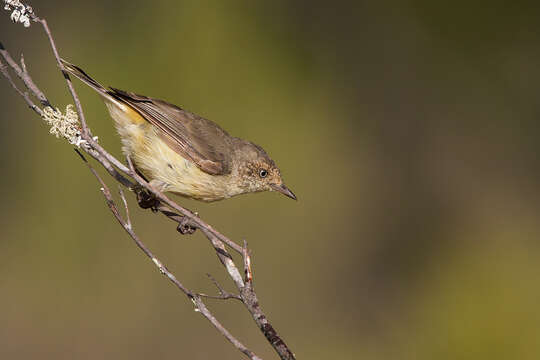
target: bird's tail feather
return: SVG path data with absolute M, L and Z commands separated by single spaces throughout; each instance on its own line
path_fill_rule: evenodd
M 65 69 L 68 73 L 73 75 L 91 87 L 99 93 L 104 96 L 109 97 L 108 90 L 92 78 L 83 70 L 77 66 L 68 62 L 62 58 L 61 61 Z

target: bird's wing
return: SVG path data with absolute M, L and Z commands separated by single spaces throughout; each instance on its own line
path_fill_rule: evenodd
M 231 173 L 231 151 L 230 136 L 216 124 L 209 120 L 205 119 L 164 101 L 143 96 L 112 88 L 109 94 L 129 105 L 159 130 L 160 135 L 167 145 L 183 157 L 191 160 L 204 172 L 214 175 L 221 175 Z

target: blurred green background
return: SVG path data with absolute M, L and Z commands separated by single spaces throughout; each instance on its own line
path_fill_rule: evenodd
M 168 100 L 219 123 L 233 135 L 247 138 L 264 147 L 277 162 L 287 183 L 300 199 L 297 203 L 275 193 L 254 194 L 211 204 L 177 199 L 234 240 L 247 239 L 253 251 L 255 284 L 264 310 L 299 359 L 538 359 L 540 355 L 540 195 L 540 78 L 539 7 L 537 2 L 475 1 L 346 2 L 342 1 L 100 1 L 52 1 L 32 3 L 38 14 L 48 20 L 62 56 L 79 65 L 104 84 Z M 0 359 L 177 359 L 242 358 L 236 352 L 138 250 L 109 213 L 94 179 L 68 144 L 47 135 L 48 130 L 2 79 L 0 83 L 0 135 L 2 204 L 0 208 Z M 170 221 L 139 209 L 130 197 L 136 232 L 190 289 L 215 292 L 205 273 L 212 273 L 230 290 L 234 289 L 201 233 L 188 237 L 179 237 Z M 0 21 L 0 39 L 15 57 L 23 51 L 29 69 L 38 84 L 62 110 L 71 101 L 41 28 L 35 24 L 29 29 L 10 23 L 7 11 Z M 209 307 L 237 337 L 265 359 L 277 358 L 239 303 L 208 300 Z M 120 156 L 118 138 L 98 95 L 76 82 L 91 127 L 104 146 Z

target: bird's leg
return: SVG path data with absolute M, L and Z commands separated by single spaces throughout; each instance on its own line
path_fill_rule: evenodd
M 160 204 L 159 200 L 151 192 L 147 190 L 141 185 L 137 184 L 131 190 L 135 192 L 139 206 L 144 209 L 152 209 L 153 212 L 157 212 L 157 208 Z M 134 165 L 133 169 L 138 175 L 148 182 L 148 180 L 142 172 L 140 172 Z M 151 186 L 153 184 L 150 182 Z

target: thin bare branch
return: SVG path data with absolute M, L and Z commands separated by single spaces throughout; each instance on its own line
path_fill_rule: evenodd
M 37 105 L 35 105 L 28 95 L 28 93 L 24 92 L 17 87 L 17 86 L 11 77 L 8 70 L 6 65 L 0 60 L 0 71 L 3 75 L 8 81 L 11 85 L 14 90 L 23 98 L 31 110 L 35 111 L 41 118 L 43 112 L 42 111 Z
M 75 103 L 75 104 L 81 125 L 83 138 L 88 141 L 87 137 L 88 138 L 92 138 L 87 125 L 85 117 L 80 100 L 74 89 L 72 82 L 62 63 L 54 40 L 52 36 L 51 32 L 45 19 L 41 19 L 34 15 L 33 15 L 33 20 L 41 23 L 48 38 L 55 58 L 59 67 L 61 70 L 65 79 L 70 93 Z
M 23 82 L 27 88 L 40 102 L 44 106 L 52 106 L 44 94 L 35 84 L 29 74 L 26 70 L 26 65 L 24 65 L 22 69 L 6 50 L 0 41 L 0 54 L 17 75 Z
M 126 213 L 126 220 L 122 217 L 108 187 L 100 176 L 86 160 L 80 151 L 76 150 L 100 183 L 102 192 L 112 213 L 120 224 L 146 256 L 150 258 L 162 273 L 195 304 L 196 310 L 202 314 L 239 350 L 251 359 L 260 359 L 229 333 L 210 312 L 202 301 L 202 297 L 222 299 L 231 298 L 241 300 L 267 339 L 282 359 L 291 360 L 295 357 L 276 332 L 260 308 L 258 300 L 252 285 L 253 278 L 250 256 L 246 241 L 242 247 L 216 230 L 199 218 L 197 214 L 177 204 L 152 186 L 136 172 L 129 158 L 127 166 L 106 151 L 92 136 L 86 122 L 81 103 L 63 66 L 53 37 L 46 21 L 31 13 L 32 20 L 41 23 L 49 41 L 58 65 L 65 77 L 69 91 L 74 99 L 81 126 L 81 138 L 86 141 L 81 149 L 98 161 L 114 179 L 131 190 L 135 186 L 140 185 L 152 193 L 160 200 L 159 211 L 175 222 L 181 223 L 188 219 L 190 226 L 200 229 L 209 240 L 215 252 L 239 291 L 240 295 L 232 294 L 226 291 L 211 277 L 220 293 L 219 297 L 201 294 L 196 294 L 182 285 L 177 279 L 153 254 L 140 240 L 133 230 L 126 198 L 123 192 L 120 188 L 120 196 L 123 202 Z M 29 90 L 43 105 L 50 106 L 50 102 L 34 83 L 27 70 L 24 59 L 21 55 L 20 67 L 0 43 L 0 54 Z M 0 62 L 2 73 L 8 80 L 17 93 L 22 96 L 30 107 L 39 114 L 41 110 L 30 100 L 28 95 L 19 90 L 11 78 L 5 65 Z M 241 274 L 224 244 L 242 255 L 244 263 L 244 278 Z
M 198 294 L 195 294 L 178 281 L 175 275 L 171 273 L 168 269 L 144 244 L 135 233 L 131 225 L 129 218 L 129 212 L 127 202 L 121 189 L 120 194 L 124 203 L 127 215 L 127 220 L 123 219 L 113 198 L 110 190 L 107 185 L 96 171 L 81 153 L 78 150 L 77 152 L 101 185 L 100 189 L 104 196 L 107 204 L 116 219 L 146 256 L 157 266 L 160 272 L 164 275 L 192 301 L 195 306 L 196 311 L 200 313 L 229 341 L 240 351 L 253 360 L 263 360 L 246 347 L 227 330 L 215 317 L 208 309 L 203 302 Z

